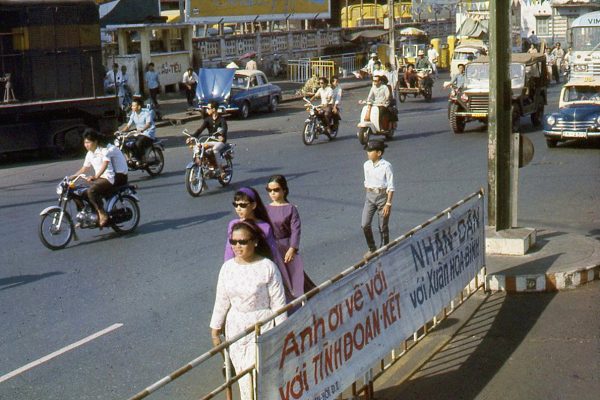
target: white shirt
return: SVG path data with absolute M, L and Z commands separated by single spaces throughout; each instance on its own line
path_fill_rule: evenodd
M 257 65 L 256 61 L 252 60 L 249 60 L 246 64 L 245 69 L 248 70 L 257 70 Z
M 339 85 L 334 89 L 332 89 L 332 94 L 333 104 L 334 104 L 339 107 L 341 105 L 342 93 L 343 92 L 341 87 Z
M 118 147 L 113 145 L 107 145 L 107 155 L 111 163 L 115 173 L 126 174 L 128 173 L 128 168 L 126 158 Z
M 428 59 L 433 63 L 437 62 L 437 57 L 438 59 L 439 55 L 435 48 L 431 48 L 429 49 L 428 50 Z
M 333 104 L 333 90 L 328 86 L 324 88 L 319 88 L 315 95 L 316 97 L 320 97 L 321 101 L 321 105 L 324 105 Z
M 394 190 L 392 164 L 382 158 L 376 164 L 370 160 L 367 160 L 364 164 L 364 173 L 365 179 L 364 184 L 365 188 L 370 188 L 374 189 L 385 188 L 387 192 L 393 192 Z
M 197 74 L 196 73 L 192 71 L 191 75 L 187 70 L 183 75 L 182 82 L 182 83 L 186 84 L 190 84 L 190 85 L 198 82 L 199 79 Z
M 152 117 L 151 113 L 144 109 L 142 109 L 139 113 L 135 112 L 132 112 L 127 126 L 132 126 L 133 124 L 140 133 L 152 139 L 156 138 L 155 137 L 155 126 Z M 143 131 L 142 131 L 147 124 L 151 124 L 149 128 Z
M 92 167 L 96 173 L 102 168 L 102 164 L 106 161 L 108 161 L 108 165 L 107 167 L 100 177 L 106 179 L 112 184 L 114 184 L 115 173 L 109 157 L 107 148 L 102 147 L 98 146 L 94 152 L 88 151 L 85 158 L 83 166 L 87 168 Z
M 114 89 L 117 87 L 116 86 L 120 85 L 122 80 L 122 76 L 121 71 L 117 71 L 116 74 L 114 70 L 111 70 L 106 73 L 105 78 L 105 87 Z M 116 82 L 115 80 L 116 77 Z

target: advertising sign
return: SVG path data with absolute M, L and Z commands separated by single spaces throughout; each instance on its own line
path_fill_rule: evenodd
M 259 350 L 257 382 L 258 398 L 283 400 L 298 399 L 322 400 L 337 398 L 342 391 L 365 374 L 371 366 L 444 309 L 469 283 L 484 265 L 485 248 L 483 196 L 473 198 L 452 212 L 448 218 L 441 218 L 396 245 L 377 258 L 331 285 L 313 297 L 284 323 L 260 335 L 257 343 Z
M 330 19 L 330 0 L 214 0 L 210 1 L 204 0 L 187 0 L 186 6 L 188 21 L 195 23 L 243 22 L 289 19 L 293 20 L 304 19 Z
M 152 54 L 151 60 L 155 65 L 155 71 L 158 73 L 161 86 L 176 84 L 181 82 L 183 74 L 190 65 L 189 54 L 187 51 L 182 51 L 178 52 L 174 52 L 157 54 Z

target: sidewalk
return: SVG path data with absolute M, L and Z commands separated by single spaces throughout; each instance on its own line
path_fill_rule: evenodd
M 198 120 L 202 118 L 201 114 L 197 111 L 189 110 L 184 93 L 171 93 L 163 94 L 159 97 L 159 101 L 164 118 L 156 123 L 157 127 L 172 125 L 178 125 L 186 123 L 190 121 Z M 305 85 L 302 83 L 298 83 L 287 81 L 271 81 L 271 83 L 279 86 L 282 90 L 282 102 L 288 102 L 302 99 L 302 95 L 296 93 Z M 343 90 L 350 90 L 367 87 L 372 84 L 370 80 L 359 80 L 354 77 L 340 78 L 340 84 Z

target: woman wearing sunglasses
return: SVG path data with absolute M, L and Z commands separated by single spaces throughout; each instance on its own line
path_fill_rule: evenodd
M 258 322 L 271 316 L 286 304 L 283 282 L 278 268 L 270 259 L 271 251 L 258 226 L 250 221 L 238 221 L 232 225 L 228 241 L 234 253 L 234 257 L 226 261 L 222 266 L 219 274 L 214 307 L 210 324 L 213 347 L 221 344 L 221 335 L 224 329 L 227 341 Z M 250 334 L 231 344 L 229 352 L 235 371 L 242 371 L 255 364 L 255 352 L 254 335 Z M 251 376 L 247 374 L 239 380 L 240 394 L 242 400 L 251 399 Z M 283 313 L 261 327 L 263 332 L 283 322 L 287 315 Z
M 274 175 L 269 178 L 266 189 L 272 202 L 267 206 L 267 211 L 274 230 L 274 234 L 279 252 L 283 255 L 285 265 L 291 281 L 292 289 L 292 294 L 296 297 L 303 295 L 305 290 L 304 273 L 304 269 L 302 259 L 298 253 L 301 233 L 301 223 L 298 211 L 296 206 L 289 203 L 287 198 L 289 191 L 286 178 L 282 175 Z
M 290 299 L 293 299 L 291 280 L 287 272 L 283 258 L 277 247 L 273 231 L 272 225 L 265 207 L 259 195 L 254 189 L 247 187 L 242 187 L 235 193 L 233 203 L 232 203 L 239 218 L 231 221 L 228 226 L 228 237 L 230 237 L 232 232 L 232 228 L 237 222 L 244 221 L 251 221 L 260 229 L 271 251 L 272 259 L 279 268 L 283 281 Z M 224 262 L 234 257 L 234 253 L 233 248 L 229 242 L 225 244 Z

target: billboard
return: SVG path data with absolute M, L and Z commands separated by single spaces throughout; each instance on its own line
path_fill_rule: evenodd
M 186 0 L 186 9 L 188 21 L 195 23 L 241 22 L 277 20 L 322 19 L 329 19 L 331 15 L 330 8 L 330 0 Z

